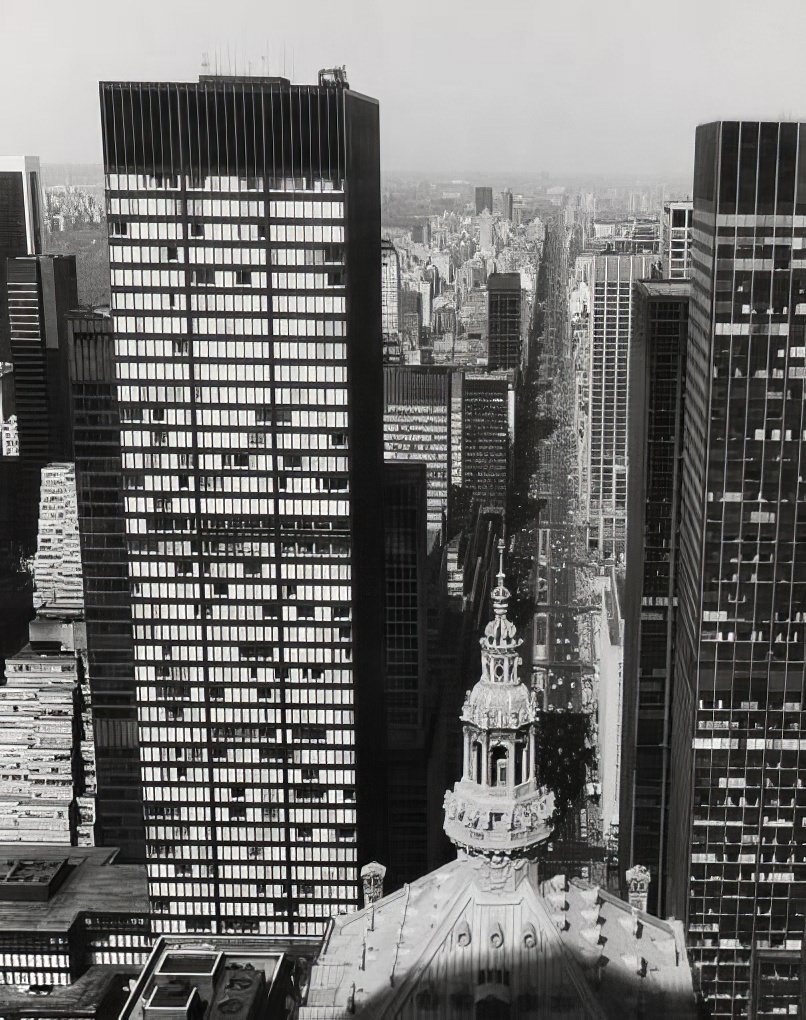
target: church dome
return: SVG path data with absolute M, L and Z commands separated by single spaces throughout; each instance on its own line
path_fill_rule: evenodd
M 518 728 L 535 722 L 537 715 L 537 705 L 535 696 L 522 684 L 510 684 L 498 683 L 480 680 L 468 694 L 461 715 L 462 720 L 472 724 L 481 729 L 504 728 Z

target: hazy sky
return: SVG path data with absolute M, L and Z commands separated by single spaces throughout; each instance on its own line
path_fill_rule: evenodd
M 690 173 L 695 123 L 714 118 L 806 118 L 806 0 L 255 0 L 0 0 L 0 152 L 36 154 L 46 162 L 101 162 L 97 80 L 194 80 L 200 71 L 203 52 L 238 61 L 238 71 L 260 71 L 262 57 L 269 56 L 271 73 L 281 73 L 284 47 L 287 74 L 298 82 L 313 82 L 318 68 L 346 63 L 351 86 L 381 100 L 382 164 L 385 171 L 619 173 L 680 175 Z

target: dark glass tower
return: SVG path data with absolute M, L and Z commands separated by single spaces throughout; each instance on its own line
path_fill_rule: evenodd
M 623 716 L 619 826 L 621 872 L 641 864 L 650 870 L 649 905 L 651 912 L 663 916 L 672 668 L 673 662 L 683 416 L 683 395 L 688 318 L 689 286 L 685 281 L 642 281 L 635 284 L 634 325 L 629 357 L 627 552 L 624 604 Z
M 457 465 L 461 460 L 461 400 L 456 399 L 453 374 L 450 369 L 440 366 L 401 366 L 385 366 L 383 374 L 385 455 L 388 461 L 422 463 L 426 465 L 427 489 L 427 521 L 429 548 L 444 535 L 449 511 L 449 496 Z
M 475 207 L 476 215 L 480 215 L 485 209 L 492 214 L 493 208 L 493 190 L 491 186 L 477 186 L 475 189 Z
M 69 412 L 67 357 L 66 313 L 77 305 L 76 263 L 73 255 L 43 255 L 10 259 L 7 264 L 8 308 L 11 353 L 13 366 L 21 477 L 18 506 L 21 534 L 27 547 L 33 550 L 36 539 L 41 468 L 51 462 L 72 460 L 72 439 Z
M 389 891 L 422 876 L 428 869 L 428 739 L 431 730 L 427 718 L 428 705 L 426 701 L 427 605 L 426 547 L 427 529 L 426 498 L 426 464 L 413 462 L 399 463 L 386 462 L 384 466 L 385 487 L 386 665 L 385 672 L 389 799 L 388 807 L 389 845 L 386 882 Z
M 358 866 L 373 858 L 384 860 L 383 689 L 384 579 L 379 142 L 377 103 L 322 75 L 319 86 L 293 86 L 285 79 L 204 77 L 197 83 L 102 83 L 101 98 L 123 474 L 150 896 L 159 930 L 304 934 L 321 931 L 328 916 L 358 903 Z
M 507 504 L 507 491 L 509 476 L 510 410 L 510 396 L 514 405 L 513 381 L 505 373 L 487 374 L 465 372 L 460 378 L 462 402 L 462 470 L 461 485 L 471 500 L 485 510 L 496 510 L 504 514 Z
M 120 441 L 120 423 L 114 362 L 114 341 L 110 314 L 75 312 L 67 317 L 71 409 L 84 598 L 88 667 L 91 688 L 97 786 L 95 835 L 98 845 L 119 847 L 120 862 L 139 862 L 145 859 L 145 846 L 136 705 L 128 561 L 126 551 Z
M 8 259 L 40 253 L 42 244 L 42 216 L 40 170 L 38 158 L 22 156 L 0 156 L 0 362 L 8 360 L 10 356 L 6 267 Z
M 16 652 L 26 639 L 28 621 L 33 615 L 30 574 L 24 563 L 34 553 L 38 504 L 38 475 L 35 492 L 30 489 L 30 472 L 25 472 L 20 457 L 4 454 L 0 448 L 0 672 L 2 672 L 4 656 Z M 41 208 L 38 158 L 22 156 L 0 156 L 0 363 L 8 363 L 11 358 L 7 272 L 8 260 L 41 251 Z M 3 392 L 0 424 L 14 413 L 14 372 L 4 371 L 2 383 Z
M 798 949 L 803 932 L 806 907 L 806 732 L 804 677 L 806 638 L 806 485 L 803 467 L 806 455 L 806 123 L 721 122 L 699 126 L 696 138 L 690 319 L 686 374 L 677 639 L 673 705 L 668 910 L 687 920 L 689 948 L 716 1017 L 746 1016 L 752 949 Z
M 521 360 L 522 312 L 521 278 L 519 273 L 492 273 L 488 279 L 488 365 L 490 369 L 519 369 Z

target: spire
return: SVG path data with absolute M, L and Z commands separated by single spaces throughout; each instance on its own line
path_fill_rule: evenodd
M 493 590 L 491 595 L 495 616 L 506 616 L 510 594 L 505 585 L 504 556 L 505 552 L 505 544 L 503 538 L 500 538 L 498 543 L 499 559 L 499 570 L 496 576 L 498 583 Z
M 510 593 L 505 584 L 504 560 L 505 544 L 501 538 L 498 543 L 499 561 L 499 568 L 496 587 L 491 591 L 491 599 L 493 610 L 493 618 L 486 626 L 484 635 L 481 639 L 483 667 L 482 678 L 519 682 L 518 669 L 521 660 L 516 651 L 522 644 L 514 624 L 507 617 Z
M 510 594 L 505 585 L 504 540 L 498 540 L 499 566 L 496 585 L 491 594 L 493 616 L 480 639 L 482 664 L 481 677 L 467 696 L 461 715 L 464 732 L 464 763 L 462 780 L 445 797 L 445 832 L 462 853 L 500 859 L 530 856 L 550 835 L 549 819 L 553 810 L 553 796 L 537 783 L 537 705 L 535 695 L 519 678 L 521 640 L 514 625 L 507 617 Z

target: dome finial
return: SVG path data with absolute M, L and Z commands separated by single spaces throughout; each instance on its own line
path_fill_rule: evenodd
M 491 597 L 495 616 L 500 618 L 505 617 L 507 612 L 510 593 L 505 586 L 505 571 L 504 567 L 505 543 L 502 537 L 498 540 L 499 563 L 499 570 L 497 576 L 497 584 L 491 593 Z
M 504 562 L 505 544 L 503 538 L 499 538 L 498 544 L 499 558 L 499 571 L 497 577 L 499 583 L 499 587 L 503 587 L 505 577 L 504 566 Z

